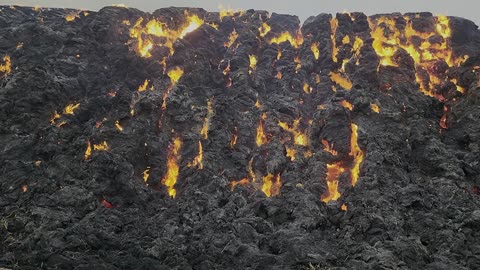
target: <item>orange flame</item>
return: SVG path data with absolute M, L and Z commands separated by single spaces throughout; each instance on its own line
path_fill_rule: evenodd
M 264 129 L 264 123 L 267 117 L 266 113 L 263 113 L 259 121 L 259 124 L 257 128 L 256 141 L 257 146 L 260 146 L 268 142 L 268 139 Z
M 121 132 L 123 132 L 123 127 L 120 125 L 119 120 L 116 120 L 115 123 L 116 128 Z
M 130 37 L 134 40 L 136 40 L 136 45 L 135 50 L 143 57 L 148 58 L 152 56 L 150 52 L 155 46 L 168 47 L 171 56 L 174 52 L 173 45 L 175 41 L 182 38 L 187 34 L 195 30 L 205 23 L 196 14 L 190 15 L 186 10 L 185 13 L 186 21 L 179 29 L 175 30 L 169 29 L 166 24 L 156 19 L 149 20 L 143 27 L 144 18 L 139 18 L 135 24 L 130 30 Z M 163 37 L 164 41 L 160 43 L 155 43 L 153 37 Z
M 79 108 L 80 104 L 81 103 L 76 103 L 78 104 L 71 104 L 67 105 L 67 107 L 65 108 L 63 113 L 66 114 L 73 115 L 75 110 Z
M 305 93 L 310 94 L 312 91 L 313 90 L 312 87 L 310 87 L 308 83 L 304 83 L 303 89 Z
M 371 103 L 370 106 L 371 110 L 376 113 L 379 113 L 380 112 L 380 108 L 377 104 L 373 103 Z
M 92 151 L 92 149 L 90 141 L 87 141 L 87 146 L 84 156 L 84 160 L 88 160 L 90 158 Z
M 174 185 L 176 184 L 179 173 L 180 168 L 179 167 L 178 162 L 180 158 L 180 150 L 182 145 L 182 141 L 179 137 L 175 137 L 173 142 L 169 145 L 167 159 L 167 171 L 165 175 L 162 180 L 162 184 L 168 188 L 168 193 L 171 197 L 175 198 L 176 194 L 176 190 L 174 189 Z
M 301 119 L 302 118 L 297 118 L 299 119 L 294 120 L 294 122 L 292 126 L 291 126 L 284 122 L 280 121 L 278 123 L 279 126 L 286 131 L 292 134 L 293 135 L 295 144 L 303 146 L 307 146 L 308 144 L 308 138 L 306 133 L 299 131 L 299 126 Z
M 340 161 L 339 163 L 327 164 L 327 174 L 326 179 L 328 188 L 321 196 L 321 200 L 326 203 L 327 203 L 333 200 L 336 201 L 341 195 L 338 190 L 339 176 L 345 172 L 345 168 L 342 167 Z
M 7 74 L 11 73 L 11 60 L 9 55 L 5 55 L 3 58 L 3 60 L 4 64 L 0 64 L 0 72 L 4 73 L 3 76 L 7 75 Z
M 263 22 L 261 27 L 259 29 L 259 33 L 260 37 L 265 37 L 268 33 L 269 31 L 270 33 L 271 27 L 265 22 Z
M 336 18 L 332 18 L 330 21 L 331 31 L 332 52 L 332 59 L 336 64 L 338 61 L 337 57 L 339 50 L 336 44 L 336 31 L 338 27 L 338 21 Z
M 210 98 L 208 101 L 207 99 L 207 116 L 204 120 L 204 122 L 201 130 L 200 133 L 204 139 L 208 139 L 208 135 L 210 124 L 210 120 L 211 118 L 214 114 L 212 104 L 212 102 Z
M 280 174 L 277 174 L 275 177 L 273 174 L 269 173 L 268 175 L 263 177 L 263 183 L 262 190 L 267 197 L 275 196 L 280 194 L 280 189 L 282 184 Z
M 142 176 L 143 174 L 143 179 L 145 183 L 148 181 L 150 174 L 150 167 L 148 167 L 143 171 Z
M 203 169 L 203 147 L 201 141 L 199 141 L 198 144 L 198 154 L 194 159 L 192 163 L 187 164 L 189 168 L 190 167 L 196 167 L 201 170 Z
M 353 166 L 351 170 L 351 182 L 352 186 L 355 186 L 358 180 L 360 171 L 360 166 L 362 162 L 364 157 L 364 153 L 360 148 L 358 144 L 358 127 L 357 125 L 352 123 L 351 126 L 351 139 L 350 143 L 351 145 L 351 149 L 349 155 L 354 158 L 353 159 Z
M 327 140 L 323 139 L 322 138 L 322 143 L 324 147 L 324 151 L 325 151 L 335 156 L 339 154 L 338 153 L 337 151 L 333 149 L 333 144 L 330 144 Z
M 249 184 L 250 182 L 248 178 L 243 178 L 243 179 L 236 181 L 231 181 L 231 191 L 233 191 L 237 185 L 240 185 L 245 186 Z
M 347 78 L 344 77 L 341 73 L 335 72 L 330 72 L 329 75 L 331 80 L 337 84 L 338 85 L 347 90 L 351 90 L 351 89 L 353 85 L 351 81 Z
M 238 137 L 238 128 L 236 127 L 235 126 L 234 133 L 232 133 L 230 143 L 230 147 L 233 148 L 234 148 L 237 143 Z
M 257 61 L 257 57 L 254 55 L 249 55 L 249 66 L 250 64 L 249 74 L 250 74 L 256 69 Z
M 448 108 L 446 105 L 444 105 L 442 118 L 441 119 L 439 125 L 440 123 L 441 128 L 446 129 L 448 129 L 447 120 L 447 114 L 449 109 Z
M 297 158 L 295 157 L 296 155 L 296 150 L 293 148 L 286 146 L 286 156 L 290 158 L 291 161 L 293 161 Z
M 311 47 L 310 47 L 316 61 L 317 60 L 319 59 L 320 52 L 319 49 L 319 42 L 315 42 L 311 44 Z
M 302 35 L 300 31 L 299 30 L 294 38 L 289 32 L 284 32 L 279 35 L 281 36 L 276 37 L 274 37 L 267 43 L 272 44 L 280 44 L 288 41 L 294 48 L 298 48 L 302 45 L 304 40 Z
M 229 36 L 229 40 L 224 43 L 224 47 L 229 48 L 234 44 L 239 35 L 238 34 L 235 29 L 234 29 L 230 35 Z
M 149 80 L 146 79 L 143 84 L 139 86 L 138 91 L 141 92 L 146 90 L 149 84 Z M 153 85 L 151 89 L 152 91 L 153 89 Z
M 353 110 L 353 105 L 349 102 L 345 100 L 342 100 L 340 103 L 343 107 L 351 111 Z

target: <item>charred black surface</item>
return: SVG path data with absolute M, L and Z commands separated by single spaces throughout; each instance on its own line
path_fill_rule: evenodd
M 480 92 L 478 87 L 480 64 L 480 33 L 473 22 L 450 16 L 448 48 L 456 60 L 466 54 L 469 58 L 454 65 L 447 60 L 437 61 L 422 73 L 406 49 L 398 49 L 392 57 L 398 66 L 379 65 L 383 59 L 375 52 L 370 23 L 377 17 L 395 18 L 396 27 L 404 31 L 410 26 L 401 14 L 368 17 L 360 13 L 314 16 L 301 25 L 297 17 L 251 10 L 219 19 L 219 14 L 198 9 L 162 8 L 151 14 L 134 9 L 107 7 L 98 12 L 1 6 L 0 11 L 0 65 L 6 65 L 5 54 L 11 58 L 11 72 L 0 69 L 0 267 L 24 269 L 436 269 L 480 269 Z M 129 33 L 139 19 L 165 21 L 174 30 L 186 23 L 186 14 L 197 15 L 204 23 L 172 44 L 173 53 L 167 46 L 153 46 L 147 59 L 138 52 L 138 41 Z M 346 171 L 337 178 L 341 197 L 326 204 L 321 200 L 327 191 L 328 165 L 340 164 Z M 428 13 L 408 14 L 416 32 L 435 32 L 435 17 Z M 169 168 L 168 158 L 174 156 L 180 171 L 175 185 L 176 197 L 171 199 L 163 182 Z M 267 174 L 282 180 L 278 196 L 266 197 L 261 186 Z M 433 88 L 434 98 L 421 93 L 418 81 L 433 75 L 443 78 L 441 83 Z M 362 153 L 358 182 L 352 186 L 356 156 L 352 149 L 357 144 Z M 351 89 L 331 80 L 332 71 L 351 81 Z M 296 41 L 277 43 L 268 42 L 287 31 Z M 184 73 L 176 83 L 168 73 L 177 67 Z M 431 44 L 441 44 L 442 36 L 434 35 L 428 39 Z M 264 130 L 263 143 L 256 143 L 260 124 Z M 173 156 L 175 138 L 182 142 L 177 155 Z M 236 185 L 232 192 L 231 182 L 246 179 L 250 183 Z M 358 126 L 358 138 L 352 140 L 352 125 Z M 193 163 L 202 149 L 202 167 Z M 230 46 L 226 44 L 234 31 L 239 35 Z M 154 42 L 165 44 L 166 37 L 157 36 Z M 311 45 L 316 43 L 320 53 L 316 58 Z M 137 90 L 147 79 L 149 84 L 143 92 Z M 66 106 L 77 104 L 72 113 L 65 112 Z M 335 151 L 326 152 L 325 142 Z M 265 22 L 271 28 L 262 34 Z M 363 43 L 356 49 L 355 37 Z M 106 143 L 108 150 L 96 149 Z M 74 13 L 73 21 L 64 19 Z M 258 61 L 252 66 L 251 55 Z

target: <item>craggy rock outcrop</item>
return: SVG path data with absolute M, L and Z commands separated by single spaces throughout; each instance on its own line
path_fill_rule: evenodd
M 151 14 L 123 7 L 106 7 L 98 12 L 3 6 L 0 10 L 0 267 L 26 269 L 480 269 L 480 91 L 478 86 L 480 65 L 480 33 L 474 23 L 460 18 L 435 17 L 428 13 L 367 16 L 359 13 L 314 16 L 301 25 L 297 17 L 257 11 L 212 13 L 201 9 L 163 8 Z

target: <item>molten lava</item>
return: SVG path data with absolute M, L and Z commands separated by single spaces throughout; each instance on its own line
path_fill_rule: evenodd
M 176 190 L 174 188 L 175 184 L 176 184 L 179 173 L 180 167 L 179 169 L 180 150 L 182 145 L 182 141 L 179 137 L 175 137 L 172 143 L 171 142 L 168 148 L 167 161 L 167 171 L 165 175 L 162 179 L 162 184 L 168 188 L 168 193 L 171 197 L 175 198 L 176 194 Z

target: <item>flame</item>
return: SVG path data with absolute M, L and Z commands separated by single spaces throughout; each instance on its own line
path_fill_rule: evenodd
M 263 113 L 259 121 L 259 124 L 257 128 L 256 141 L 257 146 L 260 146 L 268 142 L 267 136 L 264 129 L 264 123 L 267 117 L 266 113 Z
M 333 149 L 333 144 L 330 144 L 327 140 L 323 139 L 322 138 L 322 143 L 324 147 L 324 151 L 325 151 L 335 156 L 339 155 L 337 151 Z
M 294 62 L 296 65 L 295 69 L 296 71 L 297 74 L 300 69 L 301 69 L 302 65 L 301 61 L 299 57 L 300 56 L 295 56 L 294 58 Z
M 235 126 L 234 133 L 232 133 L 230 143 L 230 147 L 233 148 L 235 148 L 233 147 L 237 144 L 238 138 L 238 128 L 236 127 Z
M 50 120 L 51 125 L 55 125 L 56 118 L 57 119 L 58 119 L 62 116 L 56 112 L 58 111 L 55 111 L 55 112 L 51 119 Z
M 330 21 L 331 31 L 332 52 L 332 60 L 336 63 L 338 62 L 337 55 L 339 51 L 339 50 L 336 44 L 336 31 L 338 27 L 338 21 L 336 18 L 332 18 Z
M 90 141 L 87 141 L 87 146 L 84 156 L 84 160 L 88 160 L 90 158 L 92 151 L 92 149 Z
M 5 55 L 3 58 L 3 60 L 4 64 L 0 64 L 0 72 L 4 73 L 3 76 L 7 75 L 7 74 L 11 73 L 11 59 L 9 55 Z
M 188 167 L 190 167 L 194 166 L 201 170 L 203 169 L 203 147 L 201 141 L 199 141 L 198 144 L 198 155 L 194 158 L 192 163 L 187 164 Z
M 98 144 L 94 144 L 93 146 L 93 150 L 96 151 L 108 151 L 109 149 L 108 143 L 105 141 L 101 142 L 103 143 Z
M 371 103 L 370 106 L 371 110 L 376 113 L 379 113 L 380 112 L 380 108 L 377 104 L 373 103 Z
M 297 118 L 299 119 L 294 120 L 294 122 L 292 126 L 291 126 L 284 122 L 280 121 L 278 123 L 279 126 L 286 131 L 290 133 L 294 136 L 294 141 L 296 145 L 307 146 L 308 144 L 308 139 L 307 135 L 303 132 L 299 131 L 299 126 L 301 119 L 302 118 Z
M 243 178 L 243 179 L 236 181 L 231 181 L 231 191 L 233 191 L 237 185 L 240 185 L 245 186 L 249 184 L 250 182 L 248 178 Z
M 357 58 L 356 65 L 359 65 L 359 61 L 361 49 L 362 48 L 364 44 L 363 40 L 360 37 L 356 36 L 355 39 L 354 44 L 352 50 L 353 51 L 356 58 L 356 60 Z
M 80 106 L 80 103 L 76 103 L 78 104 L 71 104 L 67 105 L 67 107 L 65 108 L 63 113 L 65 114 L 74 115 L 74 111 Z
M 308 83 L 304 83 L 303 89 L 305 93 L 310 94 L 312 91 L 312 87 L 310 87 Z
M 223 73 L 225 76 L 228 75 L 229 71 L 230 73 L 230 61 L 228 61 L 228 65 L 227 66 L 223 71 Z
M 22 185 L 21 189 L 23 193 L 26 193 L 28 190 L 28 186 L 24 184 L 25 185 Z
M 275 77 L 276 79 L 281 80 L 282 78 L 282 73 L 279 71 L 278 71 Z
M 343 211 L 347 211 L 348 210 L 348 206 L 346 204 L 342 204 L 341 206 L 341 210 Z
M 255 103 L 255 108 L 260 109 L 262 108 L 262 104 L 260 103 L 260 99 L 259 101 L 257 97 L 257 101 Z
M 303 37 L 300 31 L 299 30 L 294 38 L 289 32 L 284 32 L 279 35 L 281 36 L 276 37 L 274 37 L 267 43 L 272 44 L 280 44 L 287 41 L 291 44 L 291 46 L 295 48 L 299 48 L 303 43 Z
M 412 21 L 409 17 L 405 16 L 406 24 L 404 31 L 400 31 L 393 18 L 385 17 L 379 17 L 375 21 L 369 20 L 370 28 L 372 29 L 371 34 L 374 40 L 373 45 L 376 52 L 380 57 L 380 65 L 387 66 L 398 66 L 392 58 L 396 51 L 401 48 L 408 52 L 414 61 L 416 68 L 416 79 L 420 86 L 420 91 L 426 95 L 443 99 L 440 95 L 435 95 L 433 91 L 436 85 L 440 85 L 445 80 L 444 75 L 434 73 L 433 64 L 438 61 L 444 60 L 449 67 L 459 66 L 467 60 L 469 56 L 454 57 L 452 49 L 449 45 L 449 40 L 451 36 L 451 30 L 449 24 L 449 18 L 445 16 L 437 16 L 435 24 L 435 30 L 430 32 L 419 32 L 414 29 Z M 421 71 L 428 73 L 428 78 L 420 76 Z M 441 39 L 431 39 L 436 36 L 441 36 Z M 454 82 L 457 86 L 457 90 L 462 91 L 460 87 Z
M 448 129 L 447 120 L 447 114 L 449 109 L 448 106 L 444 105 L 443 110 L 443 114 L 439 124 L 440 125 L 442 129 Z
M 143 179 L 145 183 L 148 181 L 150 174 L 150 167 L 148 167 L 143 171 L 142 176 L 143 174 Z
M 269 31 L 270 33 L 271 27 L 265 22 L 263 22 L 261 27 L 259 29 L 259 33 L 260 37 L 265 37 L 268 33 Z
M 239 35 L 238 34 L 235 29 L 234 29 L 230 35 L 229 36 L 229 40 L 226 42 L 224 44 L 225 47 L 230 48 L 235 42 Z
M 263 177 L 263 183 L 262 190 L 267 197 L 275 196 L 280 194 L 281 182 L 281 178 L 279 173 L 275 177 L 273 174 L 269 173 L 268 175 Z
M 209 130 L 210 122 L 211 117 L 214 115 L 213 107 L 212 106 L 212 102 L 210 98 L 208 101 L 207 99 L 207 116 L 204 120 L 204 122 L 201 130 L 200 133 L 204 139 L 208 139 L 208 134 Z
M 343 107 L 351 111 L 353 110 L 353 105 L 349 102 L 345 100 L 342 100 L 340 103 Z
M 222 21 L 224 17 L 228 17 L 241 16 L 246 12 L 240 9 L 237 10 L 229 8 L 224 8 L 224 7 L 220 5 L 219 8 L 220 9 L 219 16 L 220 20 Z
M 315 42 L 311 44 L 311 47 L 310 47 L 316 61 L 317 60 L 319 59 L 320 52 L 319 49 L 319 42 Z
M 353 159 L 353 166 L 351 170 L 351 182 L 352 186 L 355 186 L 358 180 L 360 171 L 360 166 L 362 162 L 364 157 L 364 153 L 360 148 L 358 144 L 358 127 L 357 125 L 352 123 L 351 126 L 351 139 L 350 143 L 351 145 L 351 149 L 349 155 L 354 158 Z
M 328 188 L 321 196 L 321 200 L 326 203 L 330 202 L 331 200 L 336 201 L 341 195 L 338 191 L 338 187 L 339 179 L 340 175 L 344 173 L 345 172 L 345 168 L 341 166 L 341 162 L 337 162 L 339 163 L 327 164 L 327 170 L 326 179 Z
M 180 79 L 184 73 L 183 69 L 177 66 L 169 70 L 167 74 L 171 81 L 172 85 L 176 84 Z
M 69 22 L 73 21 L 77 18 L 80 18 L 79 15 L 81 11 L 79 9 L 78 11 L 74 11 L 64 16 L 65 20 Z
M 119 120 L 116 120 L 115 123 L 116 128 L 121 132 L 123 132 L 123 127 L 120 125 Z
M 341 73 L 335 72 L 330 72 L 329 75 L 331 80 L 343 88 L 350 91 L 353 85 L 351 81 L 347 78 L 344 77 Z
M 178 162 L 180 158 L 180 150 L 182 145 L 182 141 L 179 137 L 175 137 L 172 143 L 171 142 L 168 148 L 167 163 L 167 171 L 165 175 L 162 180 L 162 184 L 168 188 L 168 193 L 171 197 L 175 198 L 176 194 L 176 190 L 174 189 L 174 185 L 176 184 L 179 173 L 180 168 L 179 167 Z
M 257 61 L 257 57 L 254 55 L 249 55 L 249 64 L 250 68 L 249 72 L 250 74 L 256 69 Z
M 143 18 L 139 18 L 135 24 L 130 30 L 130 37 L 134 40 L 136 40 L 136 45 L 135 50 L 139 53 L 141 57 L 149 58 L 151 55 L 150 51 L 156 46 L 167 47 L 171 56 L 174 52 L 173 44 L 178 40 L 182 38 L 187 34 L 195 30 L 205 23 L 195 14 L 191 15 L 185 10 L 185 23 L 178 29 L 174 30 L 168 28 L 167 23 L 164 23 L 156 19 L 152 19 L 143 26 L 144 20 Z M 153 37 L 164 37 L 163 42 L 155 43 Z
M 466 91 L 466 89 L 458 85 L 457 79 L 454 78 L 449 81 L 456 85 L 456 90 L 461 93 L 464 94 Z
M 296 155 L 296 150 L 293 148 L 286 146 L 286 156 L 290 158 L 291 161 L 293 161 L 297 158 L 295 157 Z
M 249 162 L 248 167 L 248 171 L 250 178 L 251 176 L 252 182 L 256 182 L 256 175 L 254 171 L 253 170 L 253 157 L 252 157 Z
M 277 54 L 277 58 L 276 56 L 277 61 L 281 58 L 282 54 L 282 50 L 278 49 Z
M 350 44 L 350 38 L 347 34 L 342 40 L 342 44 L 345 45 Z
M 141 92 L 146 90 L 149 84 L 149 80 L 146 79 L 143 84 L 139 86 L 138 91 Z M 153 90 L 153 86 L 149 89 L 152 90 Z

